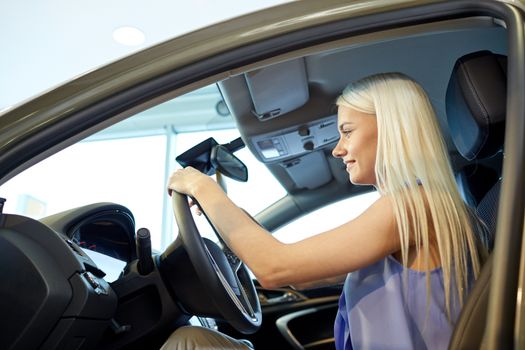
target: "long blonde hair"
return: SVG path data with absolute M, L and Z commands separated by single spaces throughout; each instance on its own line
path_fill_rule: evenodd
M 392 200 L 401 246 L 402 264 L 408 267 L 408 254 L 412 243 L 418 255 L 423 252 L 423 263 L 429 271 L 431 246 L 437 246 L 444 279 L 445 303 L 449 317 L 451 313 L 451 306 L 458 300 L 460 308 L 468 291 L 470 270 L 476 279 L 480 270 L 480 261 L 478 249 L 478 242 L 469 210 L 462 200 L 456 185 L 445 145 L 434 111 L 424 90 L 414 80 L 400 73 L 385 73 L 371 76 L 360 80 L 347 86 L 337 101 L 337 105 L 342 105 L 369 114 L 376 114 L 378 135 L 375 169 L 376 185 L 380 194 L 388 194 Z M 427 271 L 427 297 L 430 289 L 430 279 Z M 459 297 L 451 301 L 451 291 Z

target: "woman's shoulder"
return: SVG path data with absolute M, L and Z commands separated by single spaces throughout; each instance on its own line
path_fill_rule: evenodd
M 364 233 L 368 232 L 369 234 L 373 229 L 373 232 L 383 232 L 385 240 L 389 236 L 397 237 L 397 233 L 393 202 L 388 195 L 382 195 L 360 215 L 348 224 L 355 225 L 357 226 L 352 229 L 357 229 L 361 228 Z
M 394 217 L 394 203 L 391 195 L 383 194 L 374 202 L 362 213 L 382 214 L 388 217 Z

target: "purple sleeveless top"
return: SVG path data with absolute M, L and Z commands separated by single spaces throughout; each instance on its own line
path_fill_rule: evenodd
M 405 268 L 391 255 L 376 263 L 348 275 L 339 302 L 339 307 L 334 326 L 336 350 L 361 349 L 447 349 L 452 332 L 452 327 L 447 318 L 444 296 L 443 276 L 441 267 L 430 271 L 431 289 L 427 307 L 426 273 Z M 451 308 L 452 318 L 454 323 L 459 313 L 459 307 L 455 307 L 457 298 L 453 298 Z

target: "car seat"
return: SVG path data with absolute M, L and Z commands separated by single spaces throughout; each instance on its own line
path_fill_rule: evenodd
M 447 120 L 453 141 L 461 155 L 469 161 L 473 161 L 493 156 L 503 149 L 506 106 L 506 92 L 507 70 L 506 57 L 487 51 L 480 51 L 460 57 L 455 64 L 447 89 L 446 100 Z M 449 345 L 449 349 L 480 349 L 485 329 L 492 265 L 492 254 L 490 254 L 464 305 L 457 322 Z M 489 248 L 492 244 L 496 225 L 497 212 L 501 181 L 500 176 L 488 189 L 487 180 L 482 170 L 478 175 L 464 178 L 461 184 L 470 193 L 477 191 L 476 210 L 478 215 L 486 225 L 489 236 Z
M 468 164 L 462 167 L 461 170 L 456 173 L 456 182 L 461 195 L 468 206 L 472 208 L 476 208 L 487 193 L 500 178 L 501 174 L 501 164 L 497 164 L 495 167 L 489 166 L 480 162 L 476 162 L 473 164 Z

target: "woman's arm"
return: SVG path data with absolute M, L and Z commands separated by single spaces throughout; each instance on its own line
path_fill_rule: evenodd
M 253 272 L 263 287 L 272 288 L 284 285 L 291 285 L 331 278 L 362 268 L 392 253 L 400 250 L 400 245 L 391 204 L 387 197 L 382 197 L 361 215 L 355 219 L 334 229 L 292 244 L 285 244 L 277 240 L 267 231 L 258 225 L 229 199 L 215 181 L 191 167 L 174 172 L 167 187 L 195 198 L 202 209 L 214 224 L 226 243 Z
M 304 290 L 332 286 L 342 284 L 344 283 L 346 278 L 347 274 L 343 274 L 335 277 L 328 278 L 321 280 L 296 284 L 292 285 L 291 287 L 296 290 Z

